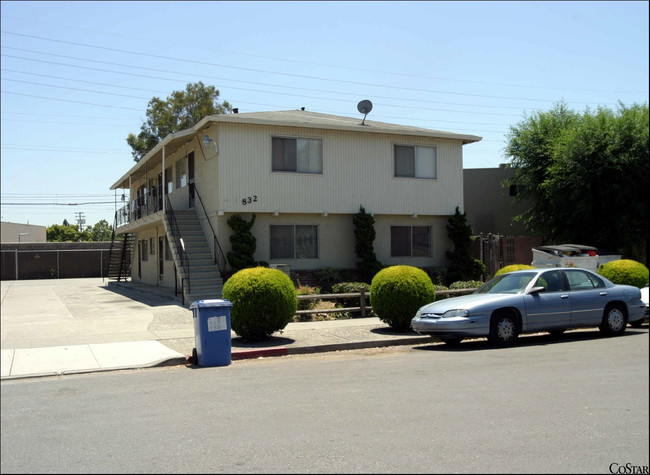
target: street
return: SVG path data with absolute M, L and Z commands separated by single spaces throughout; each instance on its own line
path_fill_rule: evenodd
M 2 473 L 200 473 L 211 472 L 234 473 L 610 473 L 623 467 L 640 467 L 640 471 L 615 473 L 648 473 L 649 414 L 648 375 L 648 330 L 645 326 L 615 338 L 601 338 L 597 331 L 570 332 L 556 339 L 547 335 L 522 337 L 517 347 L 494 350 L 483 339 L 464 343 L 456 350 L 437 344 L 236 361 L 229 366 L 210 368 L 169 367 L 2 382 Z

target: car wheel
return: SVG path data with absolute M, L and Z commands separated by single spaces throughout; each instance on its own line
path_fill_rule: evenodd
M 518 339 L 518 332 L 517 321 L 511 312 L 501 311 L 494 314 L 491 319 L 490 330 L 488 339 L 492 344 L 500 346 L 507 346 L 512 344 Z
M 441 339 L 446 345 L 451 346 L 458 346 L 464 338 L 460 337 L 443 337 L 445 338 L 441 338 Z
M 625 313 L 619 305 L 608 305 L 605 309 L 602 322 L 599 327 L 601 331 L 607 335 L 613 336 L 622 334 L 625 331 L 627 323 Z

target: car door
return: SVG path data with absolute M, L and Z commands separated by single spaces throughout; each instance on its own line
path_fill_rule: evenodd
M 524 323 L 526 331 L 543 331 L 558 328 L 569 328 L 571 317 L 571 305 L 565 280 L 560 270 L 554 270 L 543 274 L 539 276 L 533 287 L 540 286 L 544 287 L 545 291 L 524 295 L 524 303 L 526 311 L 526 317 Z
M 569 289 L 571 306 L 571 327 L 590 326 L 595 326 L 600 324 L 607 301 L 607 289 L 604 282 L 599 278 L 591 273 L 578 269 L 568 269 L 564 271 L 569 285 Z

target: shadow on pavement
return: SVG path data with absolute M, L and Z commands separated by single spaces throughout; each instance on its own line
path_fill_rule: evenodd
M 546 333 L 524 334 L 519 336 L 518 340 L 514 345 L 507 347 L 498 347 L 489 343 L 486 338 L 468 339 L 463 341 L 458 344 L 446 344 L 442 342 L 433 340 L 430 344 L 425 344 L 414 347 L 414 349 L 424 351 L 452 351 L 456 352 L 463 351 L 506 350 L 513 348 L 524 347 L 544 346 L 550 344 L 559 344 L 598 339 L 603 338 L 623 338 L 627 336 L 642 333 L 648 333 L 642 329 L 637 329 L 628 328 L 624 334 L 616 337 L 611 337 L 603 335 L 599 330 L 583 330 L 569 331 L 559 335 L 553 335 Z

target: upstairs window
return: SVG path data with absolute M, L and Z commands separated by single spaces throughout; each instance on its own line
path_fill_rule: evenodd
M 322 139 L 294 138 L 284 138 L 272 137 L 272 171 L 277 172 L 290 172 L 305 173 L 322 174 Z
M 391 257 L 429 257 L 432 255 L 431 250 L 432 245 L 431 240 L 431 227 L 427 226 L 391 226 Z
M 395 177 L 430 178 L 437 178 L 437 168 L 436 147 L 430 147 L 414 146 L 394 145 L 394 171 Z

